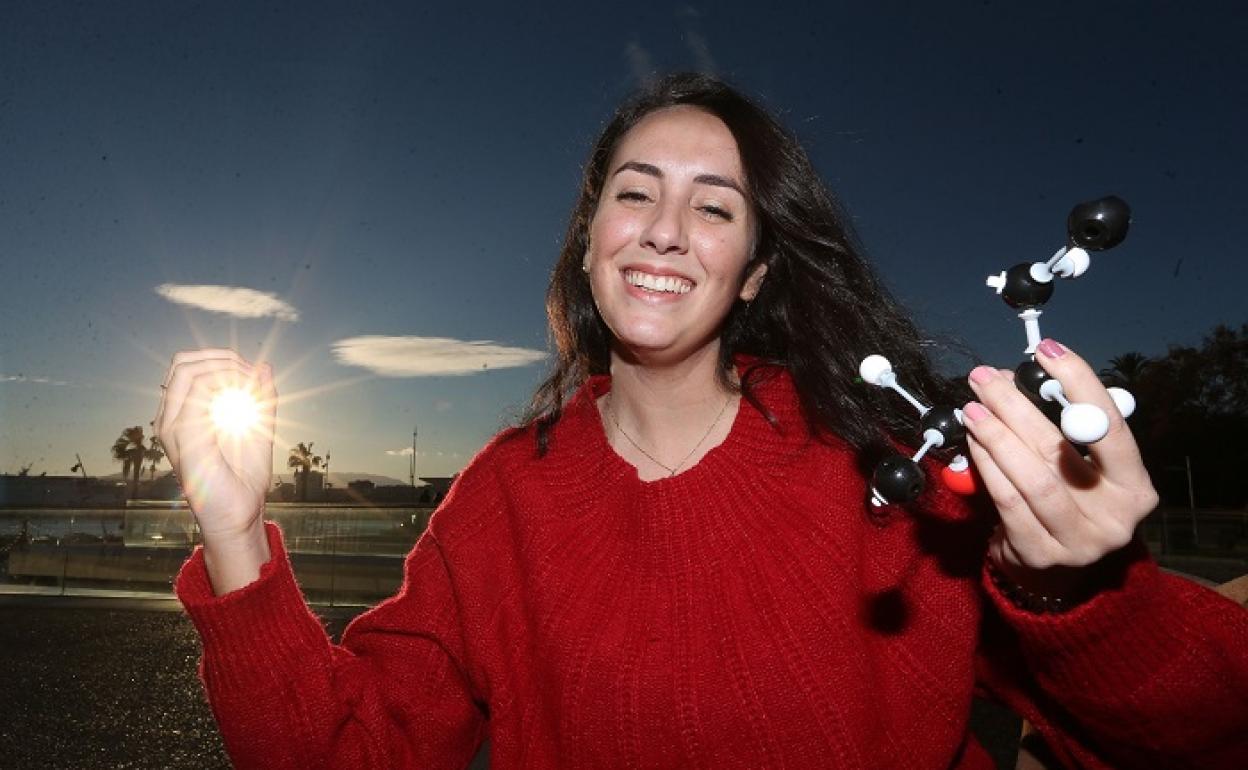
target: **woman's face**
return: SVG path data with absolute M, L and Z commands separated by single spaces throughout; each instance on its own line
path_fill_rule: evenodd
M 736 298 L 753 299 L 766 267 L 758 265 L 747 282 L 743 273 L 752 249 L 755 221 L 744 194 L 745 184 L 736 142 L 722 120 L 697 108 L 678 106 L 650 113 L 622 138 L 607 169 L 607 177 L 591 224 L 588 263 L 592 292 L 598 310 L 618 342 L 643 361 L 678 362 L 718 342 L 719 330 Z

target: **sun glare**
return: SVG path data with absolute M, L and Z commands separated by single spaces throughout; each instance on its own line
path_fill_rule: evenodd
M 247 390 L 232 387 L 222 391 L 212 400 L 211 413 L 213 422 L 219 431 L 235 436 L 241 436 L 247 433 L 259 420 L 259 409 L 255 397 Z

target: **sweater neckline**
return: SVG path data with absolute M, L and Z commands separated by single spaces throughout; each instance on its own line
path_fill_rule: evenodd
M 597 405 L 598 400 L 610 393 L 613 379 L 608 375 L 597 375 L 592 377 L 586 389 L 586 403 L 597 427 L 590 431 L 595 445 L 595 451 L 605 456 L 605 462 L 631 482 L 646 488 L 655 488 L 695 472 L 709 461 L 713 467 L 716 460 L 714 456 L 733 440 L 742 429 L 743 414 L 749 406 L 744 398 L 740 399 L 728 433 L 722 441 L 707 451 L 696 463 L 686 466 L 678 473 L 650 480 L 642 479 L 636 467 L 618 453 L 610 443 Z
M 695 490 L 707 483 L 713 484 L 724 475 L 747 476 L 765 467 L 771 477 L 787 476 L 795 458 L 810 440 L 801 412 L 796 390 L 786 370 L 778 367 L 773 375 L 764 378 L 753 387 L 754 396 L 774 416 L 774 425 L 747 398 L 741 400 L 727 436 L 696 463 L 678 474 L 649 481 L 642 480 L 634 467 L 610 446 L 596 402 L 598 398 L 611 390 L 611 375 L 594 375 L 585 381 L 569 401 L 552 437 L 549 469 L 572 494 L 595 496 L 606 486 L 622 483 L 637 493 L 663 493 Z M 735 362 L 739 373 L 750 365 L 751 360 L 740 355 Z

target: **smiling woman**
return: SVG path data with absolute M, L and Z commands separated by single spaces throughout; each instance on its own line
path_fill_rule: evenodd
M 860 359 L 878 352 L 904 368 L 920 399 L 938 402 L 969 391 L 934 374 L 911 321 L 884 291 L 802 148 L 772 117 L 726 84 L 705 75 L 673 75 L 621 105 L 591 152 L 546 301 L 558 357 L 522 425 L 498 435 L 462 472 L 407 560 L 401 592 L 351 623 L 336 646 L 303 601 L 279 527 L 261 519 L 273 438 L 260 430 L 230 464 L 194 425 L 203 415 L 190 405 L 222 375 L 257 376 L 267 426 L 276 400 L 270 373 L 225 350 L 178 354 L 157 423 L 180 477 L 203 480 L 190 499 L 205 543 L 184 566 L 174 586 L 204 641 L 202 676 L 230 755 L 238 767 L 464 767 L 487 736 L 494 767 L 854 767 L 989 768 L 995 765 L 967 728 L 973 694 L 988 694 L 1028 718 L 1064 764 L 1090 767 L 1247 766 L 1248 614 L 1214 592 L 1162 573 L 1132 532 L 1157 500 L 1128 430 L 1086 362 L 1049 339 L 1038 362 L 1075 398 L 1102 405 L 1114 422 L 1072 479 L 1060 435 L 1002 374 L 983 366 L 971 372 L 967 427 L 988 494 L 970 502 L 938 489 L 909 508 L 873 515 L 862 469 L 908 434 L 878 390 L 855 381 Z M 1026 596 L 1058 591 L 1073 609 L 1053 614 Z
M 610 372 L 617 386 L 646 371 L 684 369 L 680 382 L 717 382 L 721 394 L 750 398 L 750 381 L 738 383 L 733 360 L 740 354 L 783 365 L 795 381 L 808 429 L 835 433 L 871 458 L 889 451 L 892 435 L 906 435 L 904 416 L 888 409 L 885 399 L 855 383 L 861 349 L 882 351 L 915 376 L 919 397 L 939 402 L 964 398 L 968 391 L 936 375 L 921 348 L 919 331 L 871 270 L 836 198 L 824 187 L 796 139 L 770 116 L 714 79 L 694 76 L 670 79 L 624 104 L 593 147 L 547 297 L 548 314 L 559 357 L 551 375 L 536 393 L 526 421 L 537 423 L 540 446 L 571 394 L 591 376 Z M 722 395 L 696 391 L 665 394 L 660 403 L 670 411 L 658 424 L 698 432 L 716 413 Z M 653 425 L 641 426 L 632 404 L 615 396 L 622 424 L 646 435 L 656 431 Z M 685 453 L 679 438 L 666 439 L 661 428 L 645 442 L 671 458 Z M 644 476 L 664 469 L 636 456 Z

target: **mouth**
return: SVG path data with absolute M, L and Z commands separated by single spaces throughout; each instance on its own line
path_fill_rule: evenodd
M 673 275 L 657 275 L 635 269 L 627 269 L 622 272 L 624 280 L 632 286 L 650 294 L 661 294 L 680 295 L 689 293 L 695 287 L 693 282 L 681 276 Z

